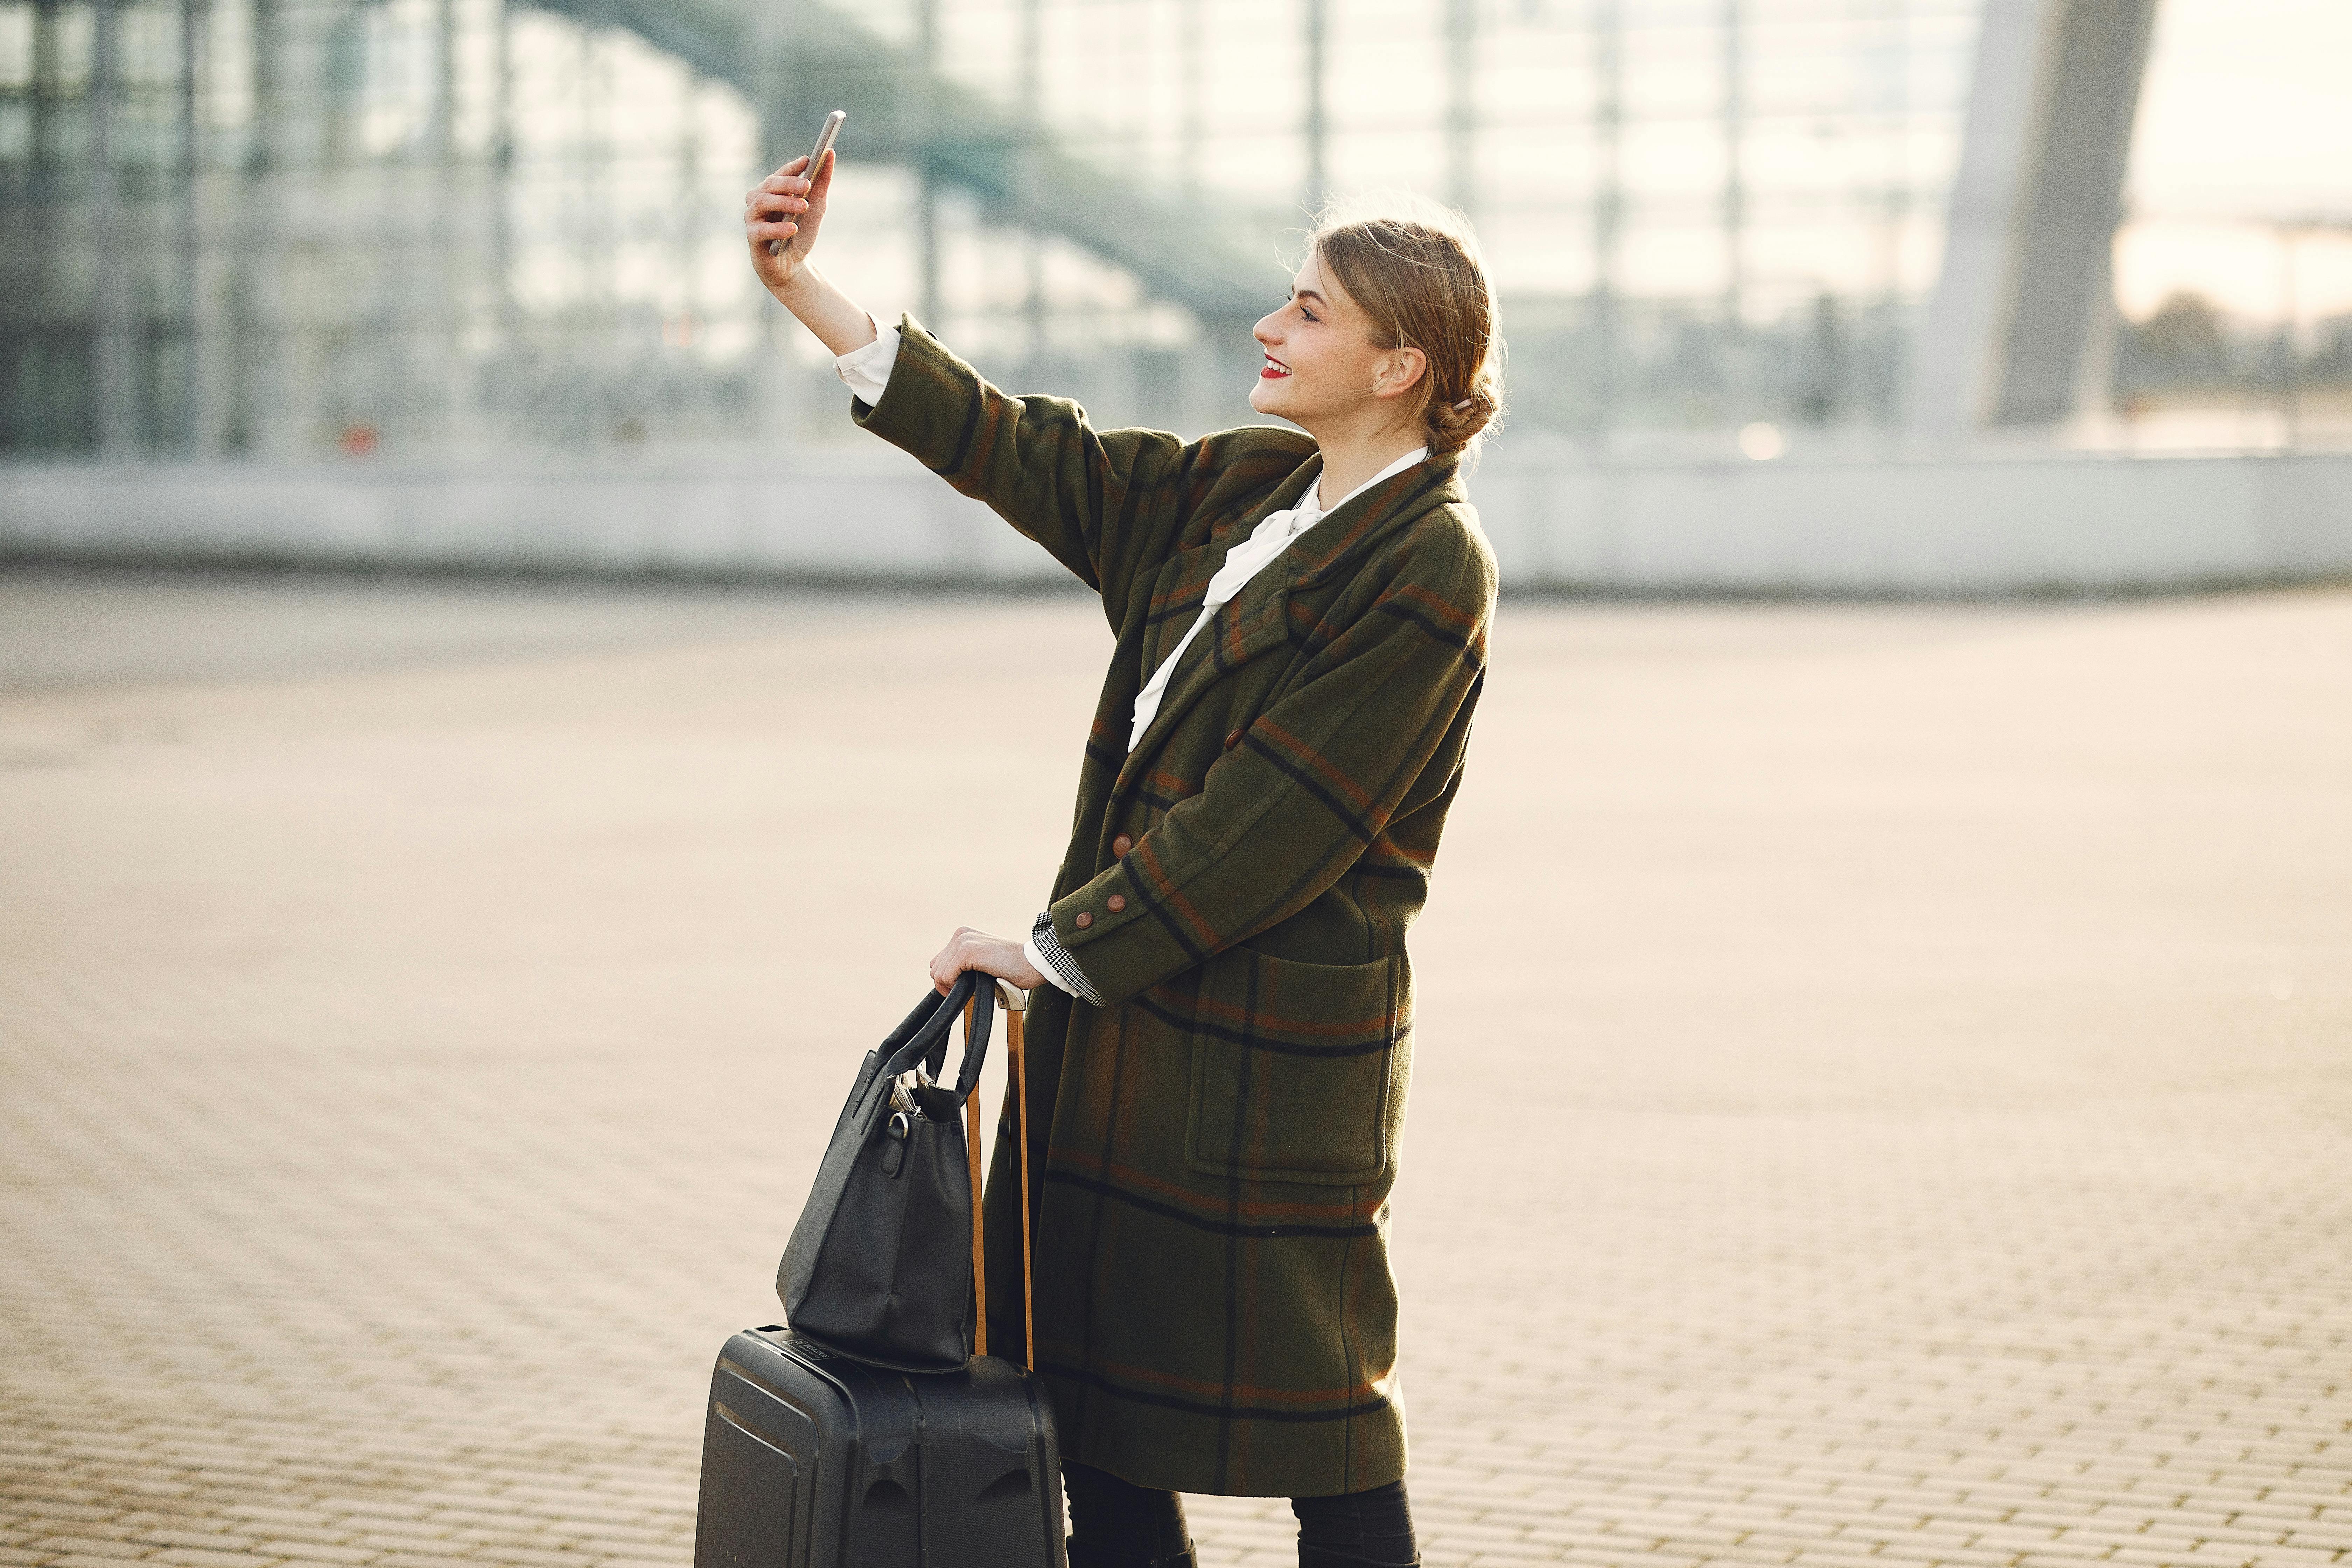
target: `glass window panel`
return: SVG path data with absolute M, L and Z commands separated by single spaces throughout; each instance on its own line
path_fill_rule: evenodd
M 1683 298 L 1719 295 L 1728 279 L 1721 230 L 1685 223 L 1633 223 L 1620 240 L 1618 276 L 1626 293 L 1645 297 Z
M 1506 208 L 1494 212 L 1481 223 L 1481 235 L 1496 290 L 1507 296 L 1518 293 L 1547 296 L 1581 295 L 1594 285 L 1594 260 L 1589 226 L 1580 231 L 1553 209 Z
M 1714 199 L 1722 191 L 1727 170 L 1727 148 L 1719 127 L 1701 122 L 1639 123 L 1627 128 L 1622 143 L 1621 176 L 1629 189 L 1641 193 L 1643 200 L 1678 198 L 1700 194 Z
M 9 0 L 0 5 L 0 89 L 21 89 L 31 84 L 35 71 L 36 6 L 22 0 Z
M 51 91 L 75 92 L 86 89 L 89 83 L 95 51 L 95 9 L 85 3 L 58 5 L 51 15 L 50 58 L 46 87 Z

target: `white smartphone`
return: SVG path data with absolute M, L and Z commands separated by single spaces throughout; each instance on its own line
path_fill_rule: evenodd
M 828 151 L 832 148 L 838 132 L 846 118 L 846 111 L 836 110 L 829 114 L 820 132 L 803 175 L 814 182 L 819 166 Z M 780 257 L 788 242 L 781 239 L 772 239 L 769 247 L 772 257 Z

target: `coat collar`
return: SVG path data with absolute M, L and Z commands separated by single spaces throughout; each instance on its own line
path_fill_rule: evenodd
M 1466 499 L 1459 482 L 1460 454 L 1448 453 L 1426 458 L 1349 499 L 1301 534 L 1267 570 L 1284 569 L 1289 586 L 1303 586 L 1320 582 L 1364 548 L 1440 506 Z M 1319 457 L 1305 464 L 1281 489 L 1297 489 L 1284 505 L 1295 505 L 1321 470 Z M 1252 526 L 1278 507 L 1265 507 L 1255 515 Z
M 1458 452 L 1431 456 L 1363 491 L 1319 519 L 1247 583 L 1186 651 L 1155 717 L 1121 767 L 1114 792 L 1126 788 L 1160 742 L 1202 694 L 1224 675 L 1288 639 L 1287 595 L 1292 589 L 1315 586 L 1331 578 L 1374 545 L 1442 506 L 1465 500 Z M 1144 639 L 1145 658 L 1160 658 L 1195 617 L 1210 580 L 1234 546 L 1275 511 L 1296 506 L 1320 475 L 1320 455 L 1312 455 L 1231 527 L 1217 531 L 1207 542 L 1175 555 L 1162 569 L 1150 604 L 1151 632 Z

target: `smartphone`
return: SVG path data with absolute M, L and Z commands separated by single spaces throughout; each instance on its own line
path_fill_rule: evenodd
M 814 182 L 819 166 L 828 151 L 832 148 L 838 132 L 846 118 L 846 111 L 836 110 L 829 114 L 819 134 L 803 175 Z M 788 242 L 781 239 L 772 239 L 769 246 L 771 257 L 780 257 Z

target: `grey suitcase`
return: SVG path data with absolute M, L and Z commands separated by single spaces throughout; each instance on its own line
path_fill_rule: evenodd
M 982 1313 L 976 1354 L 959 1372 L 909 1373 L 858 1361 L 773 1324 L 730 1337 L 714 1370 L 706 1420 L 694 1568 L 1066 1568 L 1058 1450 L 1046 1391 L 1031 1371 L 987 1353 Z M 1001 986 L 1008 1012 L 1008 1054 L 1016 1108 L 1026 1106 L 1021 992 Z M 1028 1306 L 1026 1125 L 1014 1140 L 1021 1155 L 1024 1314 Z M 978 1151 L 977 1096 L 968 1105 L 968 1146 Z

